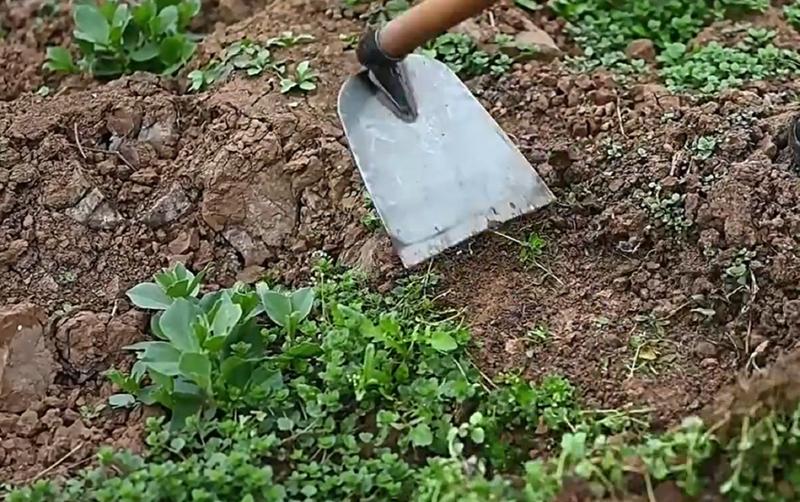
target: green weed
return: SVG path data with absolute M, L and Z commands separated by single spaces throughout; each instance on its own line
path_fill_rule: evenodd
M 502 53 L 490 54 L 478 48 L 477 43 L 466 34 L 456 33 L 445 33 L 425 45 L 421 52 L 431 57 L 438 59 L 445 63 L 456 73 L 463 78 L 469 78 L 485 74 L 500 75 L 507 72 L 511 67 L 513 60 L 507 55 Z
M 188 76 L 190 83 L 189 91 L 203 90 L 215 83 L 225 81 L 234 71 L 242 71 L 249 77 L 254 77 L 262 74 L 268 70 L 281 77 L 281 81 L 293 82 L 297 83 L 290 90 L 304 83 L 303 90 L 312 90 L 315 86 L 315 77 L 306 66 L 303 75 L 304 80 L 297 82 L 297 77 L 285 77 L 286 62 L 282 60 L 274 60 L 271 50 L 285 48 L 313 40 L 313 36 L 302 34 L 297 36 L 291 32 L 284 32 L 280 36 L 269 39 L 266 44 L 262 45 L 247 39 L 234 43 L 224 49 L 220 58 L 211 61 L 201 69 L 192 71 Z
M 784 16 L 791 25 L 797 29 L 800 29 L 800 1 L 795 1 L 794 3 L 788 4 L 783 7 Z
M 681 0 L 629 0 L 621 2 L 617 0 L 550 0 L 549 5 L 555 12 L 570 22 L 568 29 L 583 47 L 587 57 L 596 58 L 612 53 L 623 54 L 630 42 L 639 39 L 650 39 L 657 49 L 663 50 L 671 43 L 687 42 L 696 36 L 705 25 L 714 20 L 720 19 L 728 13 L 762 11 L 769 7 L 769 0 L 703 0 L 699 1 Z
M 550 339 L 551 335 L 549 328 L 544 324 L 538 324 L 527 332 L 527 338 L 531 341 L 537 343 L 545 342 Z
M 313 41 L 314 37 L 308 34 L 295 34 L 291 31 L 284 31 L 279 36 L 271 38 L 268 40 L 266 45 L 269 47 L 284 48 L 292 47 L 303 43 L 307 43 Z
M 706 160 L 713 156 L 719 141 L 718 138 L 711 136 L 703 136 L 695 139 L 691 146 L 691 150 L 695 157 L 701 160 Z
M 598 496 L 620 496 L 637 476 L 647 485 L 672 479 L 692 497 L 708 488 L 707 469 L 723 462 L 732 467 L 721 475 L 720 493 L 735 501 L 792 499 L 800 484 L 791 467 L 800 452 L 800 410 L 745 420 L 734 439 L 721 441 L 698 419 L 687 419 L 680 427 L 661 434 L 641 434 L 648 424 L 639 417 L 648 410 L 580 410 L 576 388 L 564 379 L 553 375 L 535 385 L 510 375 L 493 382 L 483 377 L 468 358 L 469 334 L 450 313 L 437 311 L 429 296 L 436 276 L 410 277 L 385 296 L 367 290 L 363 274 L 341 269 L 324 260 L 316 267 L 314 288 L 294 291 L 240 285 L 201 295 L 201 274 L 193 275 L 179 265 L 128 291 L 133 302 L 158 313 L 151 324 L 154 340 L 133 347 L 140 354 L 139 369 L 112 377 L 124 389 L 143 367 L 145 374 L 130 395 L 146 399 L 145 387 L 157 386 L 156 394 L 206 403 L 202 410 L 186 414 L 174 401 L 169 425 L 160 417 L 146 420 L 146 456 L 100 449 L 96 465 L 62 482 L 40 480 L 26 487 L 0 486 L 8 502 L 107 500 L 130 502 L 141 500 L 301 500 L 552 501 L 568 478 L 584 479 Z M 550 449 L 551 457 L 529 461 L 530 450 Z M 181 355 L 165 357 L 172 350 Z
M 83 57 L 75 64 L 70 51 L 61 47 L 49 47 L 44 68 L 57 72 L 87 72 L 97 77 L 112 78 L 137 71 L 144 71 L 170 75 L 183 67 L 194 54 L 197 45 L 187 32 L 189 24 L 200 9 L 200 0 L 145 0 L 134 5 L 116 0 L 107 0 L 99 3 L 85 2 L 76 3 L 73 8 L 74 31 L 73 36 Z
M 764 12 L 769 6 L 768 0 L 707 0 L 696 2 L 685 0 L 630 0 L 623 2 L 612 0 L 551 0 L 550 5 L 557 13 L 569 21 L 568 30 L 583 49 L 584 56 L 575 61 L 580 69 L 587 70 L 602 65 L 624 73 L 644 71 L 644 62 L 630 59 L 625 52 L 630 42 L 639 39 L 647 39 L 653 42 L 660 66 L 659 73 L 672 90 L 680 91 L 695 90 L 709 94 L 750 81 L 789 75 L 798 71 L 800 59 L 794 51 L 777 48 L 771 43 L 774 33 L 761 29 L 750 29 L 746 39 L 733 47 L 726 47 L 716 42 L 691 50 L 687 49 L 689 42 L 710 22 L 732 15 L 751 12 Z
M 520 261 L 529 265 L 533 264 L 537 259 L 541 257 L 546 246 L 546 241 L 538 232 L 532 231 L 528 235 L 526 240 L 520 250 Z
M 678 91 L 695 90 L 708 94 L 716 93 L 727 88 L 736 87 L 750 81 L 786 76 L 800 71 L 800 56 L 795 51 L 777 48 L 771 43 L 774 33 L 764 34 L 757 30 L 750 30 L 748 37 L 733 47 L 726 47 L 714 42 L 690 52 L 684 43 L 670 44 L 658 58 L 663 66 L 660 73 L 670 89 Z
M 269 49 L 249 40 L 242 40 L 231 45 L 224 49 L 220 60 L 213 60 L 202 69 L 190 72 L 188 76 L 190 83 L 189 91 L 198 91 L 206 88 L 215 83 L 224 81 L 235 71 L 243 71 L 250 77 L 260 75 L 266 69 L 278 70 L 277 64 L 273 60 Z
M 364 205 L 365 213 L 361 218 L 361 222 L 370 232 L 374 232 L 378 230 L 382 227 L 382 221 L 378 215 L 371 198 L 368 194 L 364 193 Z
M 493 391 L 467 357 L 468 333 L 464 327 L 434 313 L 425 292 L 435 284 L 435 277 L 413 278 L 400 283 L 390 295 L 380 296 L 363 289 L 364 279 L 355 272 L 343 272 L 324 261 L 316 268 L 317 286 L 290 292 L 257 284 L 254 289 L 241 285 L 201 295 L 202 274 L 193 275 L 180 264 L 129 290 L 127 295 L 136 306 L 155 311 L 151 327 L 153 339 L 130 346 L 139 358 L 131 373 L 110 372 L 110 379 L 126 393 L 112 397 L 111 405 L 158 404 L 170 411 L 169 426 L 152 418 L 148 423 L 148 457 L 142 458 L 102 450 L 99 468 L 74 479 L 61 491 L 44 482 L 11 495 L 9 500 L 48 500 L 57 493 L 60 501 L 82 497 L 123 500 L 146 493 L 153 499 L 173 499 L 186 493 L 225 500 L 234 493 L 249 500 L 318 499 L 407 499 L 429 472 L 420 459 L 445 460 L 490 451 L 488 463 L 523 457 L 526 452 L 503 434 L 511 422 L 538 425 L 541 419 L 556 431 L 580 420 L 574 389 L 564 380 L 553 376 L 538 388 L 518 379 Z M 266 466 L 280 463 L 287 468 L 274 471 Z
M 736 293 L 743 292 L 748 296 L 752 296 L 757 290 L 756 271 L 762 267 L 762 263 L 757 258 L 757 252 L 745 248 L 738 251 L 728 265 L 724 270 L 724 279 L 727 299 L 733 297 Z
M 309 61 L 302 61 L 296 65 L 295 70 L 293 75 L 282 78 L 280 82 L 281 88 L 281 93 L 287 93 L 295 90 L 299 90 L 303 92 L 309 92 L 316 89 L 317 74 L 311 69 Z
M 691 221 L 686 217 L 684 203 L 686 197 L 685 194 L 673 193 L 665 197 L 662 193 L 663 189 L 659 183 L 653 182 L 649 183 L 646 191 L 638 190 L 634 193 L 635 198 L 639 199 L 643 208 L 647 211 L 651 218 L 675 232 L 680 234 L 692 225 Z
M 348 34 L 339 34 L 339 40 L 343 42 L 344 50 L 353 50 L 357 47 L 360 37 L 359 33 L 352 33 Z

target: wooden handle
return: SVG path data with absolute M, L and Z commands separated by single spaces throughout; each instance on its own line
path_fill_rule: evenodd
M 379 33 L 379 40 L 380 46 L 384 53 L 395 58 L 402 58 L 435 37 L 465 20 L 476 15 L 491 6 L 497 0 L 424 0 L 419 4 L 414 6 L 387 24 Z

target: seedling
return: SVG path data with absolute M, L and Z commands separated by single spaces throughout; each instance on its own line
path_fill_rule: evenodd
M 522 60 L 529 59 L 536 55 L 537 51 L 536 47 L 531 45 L 518 43 L 513 36 L 505 34 L 496 34 L 494 40 L 494 42 L 502 49 L 510 50 L 516 53 L 515 60 Z
M 695 139 L 691 146 L 691 150 L 696 158 L 703 160 L 709 159 L 714 153 L 718 143 L 718 138 L 711 136 L 703 136 Z
M 549 328 L 544 324 L 538 324 L 527 332 L 527 336 L 528 340 L 538 343 L 544 342 L 550 339 L 551 334 Z
M 525 242 L 498 231 L 491 231 L 495 234 L 520 246 L 520 260 L 524 265 L 538 268 L 561 285 L 564 285 L 563 281 L 558 277 L 548 268 L 541 264 L 537 259 L 542 255 L 546 242 L 537 232 L 531 232 Z
M 359 41 L 360 34 L 356 33 L 351 34 L 340 34 L 338 39 L 343 42 L 344 46 L 344 50 L 351 50 L 355 49 Z
M 200 9 L 200 0 L 185 0 L 167 1 L 145 0 L 132 6 L 117 0 L 106 0 L 100 3 L 84 2 L 76 3 L 73 9 L 74 30 L 73 35 L 83 56 L 75 65 L 72 60 L 70 52 L 63 48 L 48 48 L 45 68 L 57 72 L 85 71 L 97 77 L 112 78 L 137 71 L 144 71 L 171 75 L 185 65 L 195 52 L 196 44 L 187 33 L 188 25 Z
M 784 6 L 783 9 L 784 16 L 791 25 L 796 29 L 800 28 L 800 1 L 795 1 L 795 2 Z
M 486 74 L 500 75 L 508 71 L 513 62 L 509 56 L 499 53 L 491 55 L 484 51 L 479 49 L 475 41 L 465 34 L 457 33 L 447 33 L 438 37 L 424 46 L 422 53 L 430 57 L 438 59 L 445 63 L 456 73 L 464 79 Z
M 279 63 L 274 62 L 270 51 L 265 47 L 246 39 L 228 46 L 223 52 L 220 60 L 213 60 L 202 69 L 192 71 L 188 76 L 191 83 L 189 88 L 190 92 L 204 89 L 213 84 L 224 81 L 235 71 L 243 71 L 248 77 L 255 77 L 267 70 L 277 71 Z
M 374 232 L 378 230 L 382 227 L 382 223 L 378 215 L 371 198 L 368 194 L 364 193 L 364 201 L 365 213 L 361 218 L 361 222 L 369 231 Z
M 601 143 L 605 149 L 606 156 L 610 159 L 618 159 L 622 158 L 623 154 L 623 147 L 609 138 L 605 138 Z
M 314 38 L 311 34 L 302 34 L 296 35 L 291 31 L 285 31 L 278 36 L 270 39 L 266 42 L 268 47 L 287 48 L 303 43 L 313 42 Z
M 762 266 L 762 263 L 756 259 L 757 253 L 754 251 L 746 249 L 739 250 L 729 266 L 724 269 L 724 279 L 727 291 L 726 298 L 729 299 L 739 292 L 745 292 L 748 296 L 752 298 L 758 290 L 758 288 L 755 271 Z
M 316 84 L 317 76 L 310 68 L 310 61 L 302 61 L 295 67 L 295 73 L 293 77 L 286 77 L 282 79 L 280 83 L 281 87 L 281 93 L 287 93 L 292 91 L 298 89 L 304 92 L 309 92 L 317 88 Z
M 531 231 L 528 235 L 526 240 L 520 251 L 520 260 L 524 263 L 530 265 L 535 263 L 539 257 L 543 254 L 546 243 L 545 239 L 540 234 L 535 231 Z
M 651 181 L 646 192 L 638 190 L 634 194 L 641 202 L 642 207 L 648 212 L 651 217 L 671 230 L 679 234 L 683 232 L 692 225 L 691 221 L 686 218 L 684 206 L 685 194 L 673 193 L 665 197 L 662 194 L 663 189 L 661 185 Z
M 109 407 L 104 403 L 99 403 L 95 405 L 84 405 L 79 408 L 79 411 L 82 418 L 87 421 L 90 422 L 98 418 Z

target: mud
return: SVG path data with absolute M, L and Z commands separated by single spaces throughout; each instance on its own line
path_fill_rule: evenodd
M 77 78 L 57 79 L 40 71 L 45 46 L 65 42 L 71 20 L 62 14 L 36 24 L 33 4 L 0 8 L 0 23 L 8 33 L 0 43 L 0 295 L 3 308 L 34 304 L 43 342 L 32 354 L 45 358 L 51 371 L 23 405 L 0 407 L 0 431 L 14 431 L 0 440 L 0 479 L 28 480 L 68 453 L 62 470 L 83 465 L 100 442 L 140 448 L 141 415 L 101 409 L 111 390 L 101 372 L 130 363 L 120 348 L 145 336 L 146 320 L 130 308 L 123 292 L 162 267 L 180 260 L 196 270 L 208 267 L 209 282 L 225 286 L 268 276 L 296 284 L 306 279 L 316 251 L 368 269 L 379 285 L 404 272 L 382 233 L 371 233 L 360 221 L 366 213 L 362 186 L 336 115 L 336 95 L 344 78 L 358 69 L 340 34 L 359 33 L 365 21 L 335 1 L 209 2 L 196 28 L 208 33 L 193 68 L 209 60 L 228 44 L 246 37 L 260 42 L 287 30 L 314 35 L 315 41 L 280 51 L 280 58 L 309 59 L 320 78 L 317 91 L 307 96 L 282 95 L 272 74 L 249 79 L 239 76 L 199 94 L 186 94 L 186 84 L 138 74 L 104 84 Z M 517 64 L 507 76 L 474 78 L 469 85 L 558 196 L 554 205 L 499 229 L 503 235 L 523 241 L 534 230 L 546 240 L 544 251 L 533 267 L 520 261 L 520 246 L 502 235 L 489 233 L 458 246 L 433 262 L 432 270 L 443 274 L 442 302 L 465 311 L 477 341 L 474 353 L 487 375 L 519 371 L 533 380 L 558 372 L 575 382 L 587 406 L 649 408 L 658 427 L 669 427 L 688 414 L 702 412 L 737 377 L 768 368 L 779 354 L 797 349 L 800 265 L 797 253 L 799 185 L 786 140 L 786 129 L 798 110 L 795 83 L 756 83 L 706 102 L 673 95 L 652 80 L 619 85 L 609 73 L 577 74 L 549 57 Z M 494 32 L 513 34 L 545 29 L 547 43 L 571 53 L 562 24 L 543 11 L 530 16 L 504 2 L 466 28 L 490 45 Z M 683 199 L 666 225 L 643 202 L 652 182 L 660 185 L 662 198 L 677 194 Z M 715 138 L 713 154 L 706 159 L 695 145 L 700 137 Z M 727 272 L 743 257 L 750 261 L 745 273 L 736 279 Z M 784 46 L 796 44 L 787 26 L 778 26 Z M 682 233 L 672 227 L 690 224 Z

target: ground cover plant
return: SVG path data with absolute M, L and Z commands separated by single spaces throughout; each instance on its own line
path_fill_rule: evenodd
M 800 490 L 792 472 L 783 472 L 786 460 L 796 455 L 800 426 L 800 408 L 789 414 L 774 413 L 742 426 L 741 436 L 722 443 L 699 419 L 687 419 L 680 427 L 662 434 L 648 434 L 645 410 L 583 410 L 575 390 L 566 379 L 551 375 L 536 386 L 512 375 L 494 383 L 481 374 L 469 359 L 469 332 L 449 313 L 438 313 L 429 296 L 437 280 L 429 275 L 406 279 L 391 294 L 381 295 L 367 290 L 362 274 L 337 268 L 324 259 L 317 265 L 315 286 L 291 291 L 261 283 L 202 293 L 202 274 L 193 275 L 180 264 L 129 290 L 128 295 L 135 305 L 155 312 L 151 325 L 153 339 L 127 347 L 138 355 L 130 374 L 112 370 L 108 375 L 125 394 L 112 395 L 111 404 L 118 407 L 160 404 L 169 416 L 147 419 L 147 455 L 143 457 L 104 448 L 98 454 L 98 465 L 61 485 L 47 480 L 8 493 L 7 501 L 140 500 L 143 493 L 147 500 L 215 499 L 280 500 L 349 498 L 391 500 L 551 500 L 570 478 L 584 479 L 596 495 L 621 494 L 627 475 L 638 474 L 648 484 L 673 479 L 687 494 L 697 495 L 707 487 L 702 475 L 708 462 L 728 461 L 733 469 L 718 490 L 732 500 L 771 500 L 788 490 Z M 552 448 L 548 459 L 526 460 L 529 448 Z
M 276 37 L 270 38 L 263 44 L 245 39 L 230 45 L 223 50 L 219 58 L 214 58 L 200 69 L 194 70 L 187 75 L 190 82 L 189 91 L 196 91 L 203 90 L 216 83 L 224 82 L 233 72 L 238 71 L 244 72 L 248 77 L 256 77 L 268 70 L 279 77 L 281 92 L 285 93 L 297 89 L 306 92 L 316 89 L 316 76 L 310 67 L 310 61 L 302 61 L 297 64 L 294 70 L 294 75 L 287 71 L 287 59 L 276 59 L 273 51 L 290 47 L 313 40 L 312 36 L 305 34 L 294 35 L 290 30 Z
M 716 42 L 690 47 L 692 39 L 713 21 L 745 14 L 763 12 L 770 6 L 767 0 L 720 0 L 696 2 L 677 0 L 662 2 L 639 0 L 624 2 L 600 0 L 553 0 L 548 4 L 556 13 L 569 21 L 568 30 L 583 50 L 583 57 L 578 59 L 583 66 L 603 65 L 625 72 L 640 72 L 645 70 L 642 54 L 629 52 L 632 43 L 645 41 L 653 46 L 653 54 L 656 58 L 660 75 L 671 89 L 681 91 L 696 91 L 709 94 L 747 82 L 789 75 L 797 72 L 800 59 L 794 50 L 777 48 L 772 42 L 775 33 L 767 30 L 751 28 L 744 40 L 731 47 Z M 793 11 L 787 6 L 785 15 L 791 20 Z

